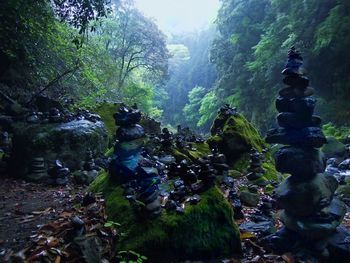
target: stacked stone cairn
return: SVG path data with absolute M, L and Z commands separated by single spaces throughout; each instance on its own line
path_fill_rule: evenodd
M 50 166 L 48 170 L 48 173 L 50 176 L 51 177 L 49 182 L 47 183 L 58 185 L 65 185 L 68 183 L 70 172 L 69 168 L 65 167 L 63 163 L 61 161 L 57 160 L 55 160 Z
M 264 173 L 266 172 L 264 168 L 262 166 L 263 160 L 264 162 L 264 157 L 263 153 L 259 153 L 256 149 L 252 148 L 249 155 L 250 155 L 250 163 L 248 169 L 247 179 L 250 181 L 254 181 L 259 179 L 263 177 Z
M 28 173 L 28 178 L 32 181 L 39 181 L 43 178 L 47 177 L 47 170 L 45 166 L 45 161 L 43 157 L 34 157 L 31 161 L 29 175 Z
M 285 227 L 275 234 L 267 238 L 274 249 L 290 251 L 293 246 L 306 248 L 326 257 L 328 253 L 326 240 L 336 229 L 341 222 L 346 212 L 345 204 L 333 196 L 338 184 L 336 179 L 332 176 L 323 174 L 324 167 L 319 148 L 327 142 L 320 127 L 321 121 L 320 117 L 313 115 L 316 100 L 313 96 L 314 90 L 308 86 L 309 80 L 305 75 L 303 69 L 303 59 L 298 51 L 293 46 L 289 52 L 286 66 L 282 73 L 284 77 L 283 82 L 288 86 L 280 90 L 276 102 L 276 107 L 279 112 L 277 120 L 280 127 L 269 131 L 266 139 L 267 143 L 276 143 L 285 145 L 275 154 L 276 167 L 279 172 L 291 175 L 277 187 L 275 196 L 278 206 L 283 209 L 280 218 Z
M 109 168 L 112 178 L 125 186 L 125 194 L 128 199 L 135 200 L 135 199 L 144 204 L 141 210 L 146 216 L 155 216 L 161 213 L 161 205 L 158 197 L 159 193 L 158 185 L 160 182 L 157 169 L 155 167 L 155 163 L 149 158 L 143 156 L 143 147 L 146 141 L 146 138 L 144 130 L 142 126 L 138 124 L 141 119 L 141 114 L 137 107 L 130 108 L 125 106 L 121 106 L 116 114 L 114 114 L 116 125 L 119 126 L 116 132 L 117 141 L 115 145 L 114 156 Z

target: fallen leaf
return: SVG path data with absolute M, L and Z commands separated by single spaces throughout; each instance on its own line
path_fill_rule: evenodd
M 290 253 L 286 253 L 281 256 L 285 262 L 290 263 L 295 263 L 295 261 L 293 255 Z

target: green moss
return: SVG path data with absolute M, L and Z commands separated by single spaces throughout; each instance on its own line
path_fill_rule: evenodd
M 191 159 L 185 154 L 181 152 L 180 151 L 180 150 L 173 148 L 171 152 L 172 152 L 172 154 L 178 162 L 184 160 L 191 161 Z
M 240 172 L 236 170 L 229 170 L 229 176 L 235 179 L 240 178 L 244 175 Z
M 263 167 L 266 171 L 264 175 L 265 178 L 269 180 L 277 180 L 278 176 L 279 173 L 277 171 L 275 167 L 275 164 L 271 157 L 270 161 L 269 159 L 265 162 L 263 163 Z
M 239 253 L 241 249 L 238 229 L 233 220 L 233 212 L 231 207 L 217 187 L 213 187 L 201 195 L 202 200 L 196 205 L 187 205 L 183 215 L 179 215 L 174 212 L 170 212 L 164 211 L 157 219 L 143 219 L 124 197 L 122 188 L 111 183 L 106 175 L 100 175 L 95 182 L 91 185 L 90 189 L 104 192 L 106 196 L 107 206 L 107 211 L 109 219 L 122 224 L 122 231 L 125 235 L 118 244 L 118 249 L 136 251 L 150 258 L 151 262 L 176 262 L 180 260 L 191 259 L 206 259 L 230 256 L 235 253 Z
M 115 124 L 115 121 L 113 116 L 117 111 L 117 110 L 120 105 L 118 104 L 103 102 L 90 109 L 91 111 L 95 112 L 101 116 L 103 122 L 104 122 L 109 134 L 110 138 L 111 138 L 115 135 L 117 127 Z
M 275 187 L 270 184 L 266 185 L 265 189 L 265 193 L 270 194 L 270 196 L 273 192 L 275 188 Z
M 230 167 L 234 170 L 236 170 L 242 173 L 244 173 L 246 172 L 249 165 L 250 158 L 248 153 L 243 153 L 240 158 L 234 162 L 232 166 Z
M 219 115 L 214 123 L 213 127 L 217 126 L 223 132 L 216 134 L 215 132 L 207 141 L 211 148 L 217 147 L 220 151 L 225 154 L 228 159 L 229 164 L 231 165 L 239 159 L 240 159 L 242 154 L 249 152 L 252 147 L 256 149 L 261 152 L 264 147 L 265 149 L 265 144 L 259 133 L 255 127 L 251 124 L 240 114 L 230 117 L 226 120 L 222 119 L 222 116 Z
M 239 138 L 244 142 L 261 152 L 262 150 L 265 146 L 265 144 L 259 133 L 257 129 L 244 118 L 243 115 L 239 114 L 236 116 L 231 116 L 226 122 L 223 130 L 224 134 L 230 135 Z
M 202 158 L 210 154 L 211 154 L 211 152 L 210 148 L 208 144 L 204 142 L 205 143 L 193 143 L 193 147 L 196 149 L 195 151 L 189 150 L 186 151 L 187 154 L 191 160 L 196 160 L 200 158 Z

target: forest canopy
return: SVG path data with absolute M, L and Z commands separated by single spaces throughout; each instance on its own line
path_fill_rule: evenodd
M 146 113 L 174 126 L 180 124 L 207 133 L 218 108 L 227 102 L 234 106 L 263 131 L 274 124 L 274 98 L 282 83 L 280 74 L 287 50 L 294 45 L 302 52 L 305 59 L 312 86 L 316 88 L 319 101 L 317 111 L 329 122 L 339 125 L 350 125 L 350 86 L 348 70 L 350 61 L 348 49 L 350 25 L 350 3 L 346 0 L 321 0 L 299 1 L 273 0 L 220 0 L 221 5 L 214 23 L 196 32 L 176 33 L 163 32 L 158 28 L 156 20 L 148 17 L 136 8 L 134 1 L 130 0 L 115 1 L 95 0 L 77 1 L 73 0 L 35 1 L 14 0 L 0 2 L 0 16 L 2 23 L 0 30 L 0 49 L 1 69 L 0 82 L 10 87 L 8 94 L 21 102 L 28 103 L 35 94 L 45 94 L 63 100 L 73 100 L 76 105 L 87 106 L 101 100 L 137 102 Z

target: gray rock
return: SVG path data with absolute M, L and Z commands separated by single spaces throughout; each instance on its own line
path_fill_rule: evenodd
M 346 153 L 346 147 L 343 143 L 339 142 L 336 138 L 332 137 L 327 137 L 327 143 L 323 146 L 321 150 L 325 156 L 326 158 L 339 157 L 344 157 Z
M 291 147 L 283 147 L 277 151 L 275 155 L 276 167 L 277 170 L 282 173 L 286 173 L 294 175 L 298 177 L 309 177 L 324 171 L 324 165 L 319 150 L 311 148 L 304 148 L 306 149 L 301 148 Z
M 91 263 L 98 263 L 102 262 L 102 253 L 103 249 L 102 246 L 102 242 L 99 237 L 95 236 L 82 236 L 74 239 L 74 245 L 76 245 L 81 256 L 82 260 L 82 262 Z
M 279 206 L 287 210 L 289 214 L 297 216 L 308 216 L 313 214 L 325 207 L 330 203 L 334 193 L 337 188 L 338 184 L 336 179 L 332 176 L 324 176 L 323 174 L 319 174 L 312 179 L 307 181 L 293 180 L 293 176 L 288 178 L 275 189 L 275 197 Z
M 350 159 L 347 159 L 345 160 L 339 164 L 338 168 L 342 170 L 350 170 Z
M 296 217 L 286 213 L 285 211 L 281 213 L 281 220 L 287 228 L 296 232 L 301 236 L 311 239 L 317 239 L 324 238 L 332 234 L 335 230 L 340 224 L 346 212 L 346 208 L 345 204 L 338 199 L 334 198 L 329 206 L 323 209 L 322 213 L 319 213 L 309 217 Z
M 51 163 L 57 159 L 61 160 L 69 169 L 74 170 L 79 169 L 86 158 L 87 149 L 93 149 L 96 155 L 102 154 L 106 151 L 108 144 L 108 136 L 103 122 L 92 122 L 85 120 L 79 120 L 66 123 L 38 124 L 31 124 L 19 122 L 13 125 L 14 129 L 13 134 L 13 153 L 10 162 L 10 168 L 15 175 L 22 176 L 27 174 L 30 163 L 33 156 L 41 156 L 45 158 L 46 164 Z
M 343 263 L 349 262 L 350 254 L 350 232 L 344 225 L 340 225 L 336 230 L 336 232 L 329 237 L 328 241 L 328 245 L 327 247 L 330 252 L 330 257 L 334 262 Z
M 265 235 L 270 234 L 272 234 L 275 230 L 274 224 L 270 221 L 262 221 L 260 222 L 248 222 L 242 223 L 239 227 L 240 231 L 249 232 L 258 232 Z

